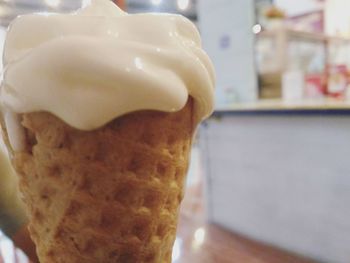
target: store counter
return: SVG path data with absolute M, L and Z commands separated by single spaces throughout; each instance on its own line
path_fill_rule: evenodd
M 264 242 L 325 262 L 350 262 L 350 212 L 349 208 L 350 190 L 350 103 L 328 100 L 315 102 L 287 103 L 276 101 L 265 101 L 248 105 L 238 105 L 229 109 L 223 109 L 216 111 L 212 118 L 207 121 L 200 132 L 203 162 L 207 167 L 207 180 L 208 214 L 211 221 L 232 230 Z
M 216 116 L 223 114 L 249 114 L 253 113 L 260 114 L 272 113 L 277 114 L 293 113 L 298 114 L 310 114 L 314 113 L 321 114 L 350 114 L 350 101 L 330 99 L 322 99 L 318 100 L 307 100 L 287 102 L 280 100 L 261 100 L 257 102 L 240 104 L 237 104 L 231 107 L 220 108 L 213 114 Z

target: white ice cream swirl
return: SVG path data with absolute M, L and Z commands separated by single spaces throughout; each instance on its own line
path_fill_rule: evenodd
M 158 110 L 168 112 L 177 111 L 184 107 L 190 94 L 195 99 L 196 111 L 198 121 L 210 115 L 213 109 L 214 71 L 210 60 L 201 47 L 201 41 L 198 31 L 190 21 L 180 15 L 143 14 L 129 15 L 107 0 L 94 0 L 90 5 L 72 14 L 35 14 L 18 17 L 10 26 L 5 45 L 4 56 L 5 69 L 0 94 L 0 102 L 5 109 L 15 113 L 24 113 L 40 111 L 47 111 L 57 116 L 73 127 L 84 130 L 91 130 L 102 126 L 118 116 L 138 110 Z

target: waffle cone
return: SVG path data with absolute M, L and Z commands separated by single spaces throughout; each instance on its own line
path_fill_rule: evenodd
M 132 113 L 116 119 L 103 127 L 93 131 L 82 131 L 74 129 L 50 113 L 31 113 L 22 115 L 22 124 L 26 131 L 27 150 L 13 155 L 13 162 L 20 179 L 20 188 L 30 216 L 29 228 L 31 236 L 37 247 L 40 263 L 100 263 L 119 262 L 123 263 L 134 262 L 171 262 L 172 247 L 176 234 L 179 206 L 183 197 L 184 181 L 188 166 L 191 143 L 194 128 L 192 98 L 183 109 L 175 113 L 167 113 L 151 111 L 143 111 Z

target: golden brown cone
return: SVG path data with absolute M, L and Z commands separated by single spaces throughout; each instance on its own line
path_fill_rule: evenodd
M 92 131 L 82 131 L 74 129 L 50 113 L 32 113 L 23 115 L 22 125 L 26 128 L 27 151 L 13 154 L 13 163 L 20 178 L 20 187 L 31 219 L 29 228 L 32 238 L 37 246 L 37 252 L 41 263 L 107 263 L 112 262 L 129 263 L 139 263 L 171 262 L 172 248 L 176 233 L 179 206 L 183 196 L 184 182 L 189 162 L 189 156 L 194 129 L 193 110 L 193 103 L 191 98 L 183 110 L 173 113 L 167 113 L 152 111 L 143 111 L 132 113 L 116 119 L 102 128 Z

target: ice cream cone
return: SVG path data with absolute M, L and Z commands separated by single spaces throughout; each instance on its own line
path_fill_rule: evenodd
M 26 137 L 26 151 L 13 153 L 13 164 L 20 178 L 20 186 L 30 217 L 30 233 L 37 247 L 37 252 L 41 263 L 56 263 L 159 262 L 171 262 L 172 247 L 176 234 L 179 206 L 183 197 L 185 176 L 187 171 L 193 133 L 195 128 L 192 98 L 180 112 L 169 113 L 153 111 L 139 111 L 117 118 L 101 128 L 91 131 L 83 131 L 72 128 L 63 121 L 48 112 L 22 114 L 22 125 L 25 129 Z

